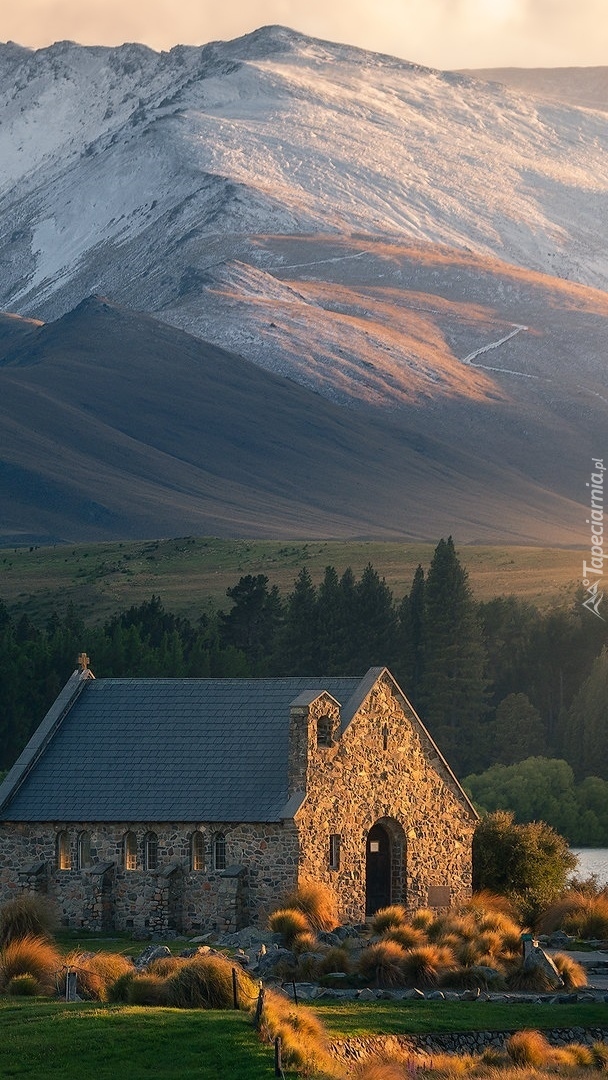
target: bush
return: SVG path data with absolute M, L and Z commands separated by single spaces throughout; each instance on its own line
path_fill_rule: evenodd
M 470 910 L 476 912 L 486 913 L 494 911 L 502 913 L 512 919 L 516 916 L 515 908 L 512 902 L 505 896 L 486 888 L 482 888 L 474 892 L 464 906 L 464 910 Z
M 283 907 L 289 909 L 294 909 L 303 913 L 307 919 L 308 927 L 318 931 L 332 931 L 338 924 L 336 895 L 329 885 L 316 882 L 303 882 L 286 897 Z
M 302 953 L 313 952 L 318 951 L 319 947 L 319 942 L 315 935 L 310 931 L 306 931 L 296 934 L 291 943 L 291 949 L 298 955 Z
M 410 925 L 403 924 L 389 929 L 385 934 L 383 940 L 391 940 L 397 942 L 403 949 L 409 949 L 426 943 L 427 939 L 424 931 Z
M 520 962 L 517 966 L 510 970 L 506 977 L 506 984 L 508 989 L 517 991 L 542 993 L 551 991 L 555 989 L 555 985 L 548 974 L 544 972 L 541 968 L 524 969 L 523 964 Z
M 155 975 L 160 977 L 165 978 L 171 975 L 180 968 L 184 961 L 180 958 L 175 956 L 164 956 L 154 959 L 147 967 L 147 973 Z
M 564 889 L 568 874 L 576 865 L 576 858 L 569 849 L 567 841 L 543 821 L 516 826 L 511 812 L 498 811 L 484 818 L 477 826 L 473 840 L 473 888 L 478 889 L 489 889 L 505 895 L 512 900 L 525 922 L 533 923 L 541 910 L 554 901 Z
M 488 965 L 477 965 L 473 964 L 468 966 L 464 965 L 458 965 L 440 974 L 438 980 L 440 986 L 464 989 L 474 989 L 498 991 L 505 989 L 506 985 L 504 974 L 497 969 Z
M 378 935 L 383 934 L 390 929 L 399 927 L 409 921 L 407 911 L 402 905 L 391 905 L 377 911 L 371 919 L 371 928 L 373 933 Z
M 601 1071 L 608 1071 L 608 1046 L 604 1043 L 594 1043 L 591 1048 L 592 1059 L 593 1067 Z
M 35 979 L 40 993 L 50 993 L 55 989 L 57 980 L 63 961 L 56 947 L 46 939 L 29 936 L 13 940 L 6 945 L 0 955 L 0 987 L 5 988 L 15 976 L 28 975 Z
M 358 963 L 358 972 L 366 980 L 378 986 L 392 987 L 405 985 L 405 978 L 403 964 L 407 952 L 395 941 L 384 940 L 365 948 L 360 955 Z
M 320 966 L 320 974 L 329 974 L 337 972 L 350 973 L 352 969 L 352 962 L 350 954 L 346 948 L 338 946 L 333 946 L 327 951 L 322 960 Z
M 107 990 L 107 1001 L 113 1003 L 127 1003 L 129 999 L 129 988 L 136 975 L 135 968 L 131 972 L 126 972 L 118 977 L 115 982 L 110 984 Z
M 283 940 L 287 947 L 290 947 L 299 934 L 310 932 L 311 928 L 307 917 L 301 910 L 293 908 L 282 908 L 270 914 L 269 921 L 270 929 L 275 933 L 281 934 Z
M 551 1048 L 544 1036 L 538 1031 L 525 1030 L 514 1033 L 505 1043 L 505 1050 L 515 1064 L 522 1067 L 538 1068 L 546 1065 L 551 1057 Z
M 35 893 L 25 892 L 4 904 L 0 910 L 0 949 L 15 939 L 33 938 L 50 938 L 57 924 L 56 908 L 48 898 Z
M 329 1054 L 327 1047 L 327 1034 L 321 1021 L 305 1007 L 300 1006 L 296 1009 L 288 999 L 274 991 L 266 989 L 262 1022 L 262 1033 L 272 1041 L 278 1036 L 281 1038 L 283 1062 L 289 1067 L 306 1073 L 317 1072 L 327 1076 L 337 1075 L 337 1068 Z
M 179 969 L 166 979 L 167 1004 L 181 1008 L 224 1009 L 233 1008 L 233 965 L 228 958 L 215 954 L 198 955 L 184 961 Z M 257 984 L 239 966 L 235 966 L 240 1007 L 246 1009 L 252 1006 L 257 997 Z
M 573 889 L 569 889 L 542 913 L 538 921 L 537 928 L 540 933 L 550 933 L 558 929 L 580 938 L 591 939 L 608 939 L 608 898 L 604 894 L 592 895 Z
M 9 981 L 6 989 L 8 994 L 14 996 L 36 996 L 38 992 L 38 983 L 35 977 L 31 974 L 15 975 Z

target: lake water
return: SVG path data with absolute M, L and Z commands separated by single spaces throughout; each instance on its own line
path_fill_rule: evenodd
M 586 848 L 578 849 L 572 849 L 579 861 L 578 867 L 574 871 L 576 875 L 584 879 L 593 874 L 597 876 L 598 882 L 601 886 L 608 884 L 608 849 L 596 848 Z

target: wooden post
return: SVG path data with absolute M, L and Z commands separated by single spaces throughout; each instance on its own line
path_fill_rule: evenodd
M 264 1004 L 264 995 L 265 991 L 263 985 L 260 984 L 258 999 L 254 1019 L 254 1025 L 258 1030 L 261 1025 L 262 1016 Z
M 239 1010 L 238 984 L 237 977 L 237 971 L 233 966 L 232 971 L 232 978 L 233 1000 L 233 1006 L 235 1010 Z
M 76 1001 L 77 972 L 68 967 L 66 973 L 66 983 L 65 1000 L 69 1002 Z
M 281 1037 L 276 1035 L 274 1046 L 274 1055 L 275 1077 L 282 1077 L 283 1073 L 282 1069 L 281 1046 Z

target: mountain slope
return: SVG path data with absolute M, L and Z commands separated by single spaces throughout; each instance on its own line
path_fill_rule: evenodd
M 454 529 L 461 540 L 496 539 L 498 521 L 504 542 L 575 542 L 579 509 L 574 501 L 477 454 L 374 416 L 340 408 L 304 388 L 143 315 L 132 314 L 101 299 L 90 299 L 56 322 L 36 328 L 33 336 L 18 325 L 0 352 L 0 415 L 4 436 L 0 475 L 0 501 L 3 543 L 188 534 L 291 537 L 298 536 L 435 537 Z

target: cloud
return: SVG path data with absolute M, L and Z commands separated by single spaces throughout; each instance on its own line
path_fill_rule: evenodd
M 21 0 L 3 12 L 1 28 L 3 36 L 36 48 L 66 38 L 89 44 L 119 44 L 126 40 L 143 42 L 159 50 L 177 43 L 196 44 L 239 36 L 267 23 L 282 23 L 309 34 L 392 54 L 437 67 L 512 65 L 529 66 L 605 63 L 608 52 L 608 23 L 605 0 L 503 0 L 375 0 L 352 0 L 348 7 L 339 0 L 272 0 L 260 0 L 220 5 L 201 0 L 47 0 Z

